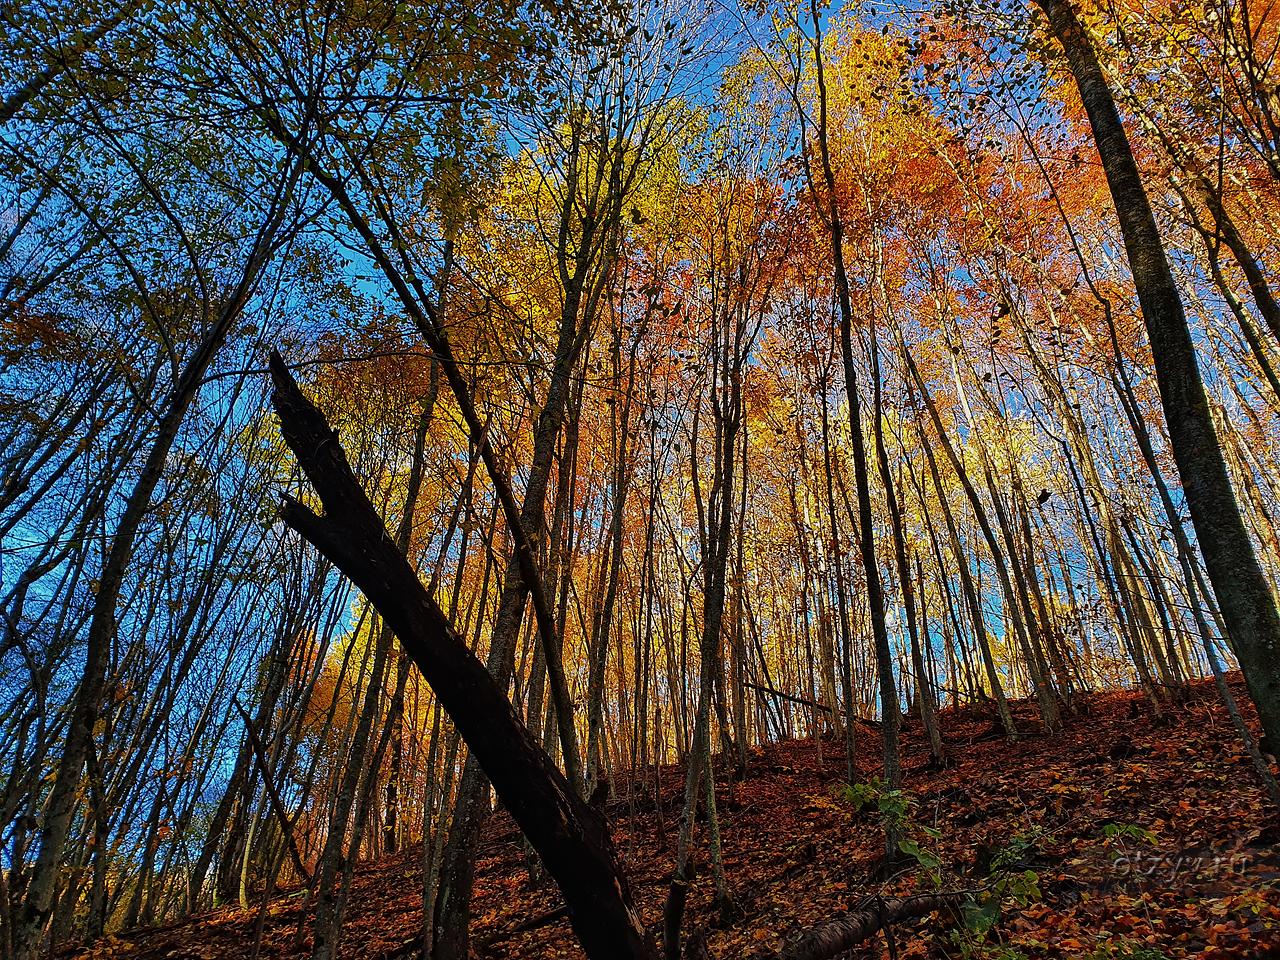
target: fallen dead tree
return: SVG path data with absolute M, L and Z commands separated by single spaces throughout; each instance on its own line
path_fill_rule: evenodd
M 742 686 L 794 703 L 812 708 L 825 713 L 835 713 L 832 707 L 806 698 L 790 694 L 765 686 L 750 682 L 744 682 Z M 875 729 L 881 729 L 880 721 L 855 715 L 854 722 Z M 842 708 L 837 708 L 840 715 L 847 716 L 847 711 Z
M 865 907 L 843 918 L 815 926 L 804 932 L 799 939 L 774 956 L 771 960 L 827 960 L 867 940 L 880 930 L 894 923 L 921 917 L 937 911 L 952 909 L 959 903 L 959 894 L 942 893 L 905 898 L 877 899 Z

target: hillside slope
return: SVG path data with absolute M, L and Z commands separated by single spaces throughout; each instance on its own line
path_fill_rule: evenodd
M 837 741 L 790 741 L 756 751 L 744 782 L 718 784 L 725 864 L 737 909 L 727 920 L 713 909 L 709 869 L 700 871 L 685 925 L 715 958 L 767 957 L 793 939 L 799 930 L 873 903 L 874 896 L 944 889 L 971 891 L 965 921 L 951 913 L 891 928 L 897 957 L 965 957 L 1013 960 L 1020 957 L 1211 958 L 1280 956 L 1280 820 L 1270 814 L 1211 683 L 1198 683 L 1187 700 L 1155 719 L 1144 700 L 1130 692 L 1092 695 L 1061 736 L 1050 739 L 1031 733 L 1012 744 L 993 734 L 991 719 L 974 710 L 942 713 L 951 768 L 931 771 L 918 720 L 904 728 L 905 786 L 914 803 L 905 829 L 921 843 L 921 862 L 884 870 L 878 821 L 841 792 L 844 755 Z M 581 957 L 551 884 L 530 887 L 518 834 L 505 814 L 492 820 L 479 867 L 474 942 L 483 958 Z M 282 896 L 262 910 L 223 910 L 166 927 L 127 933 L 74 956 L 147 960 L 254 956 L 266 958 L 302 958 L 308 954 L 301 896 Z M 419 849 L 361 867 L 350 902 L 344 957 L 408 958 L 421 921 Z M 610 803 L 616 838 L 645 918 L 659 930 L 679 813 L 679 770 L 658 770 L 662 804 L 624 795 Z M 860 743 L 862 776 L 877 774 L 880 742 L 864 729 Z M 891 956 L 882 935 L 850 955 Z

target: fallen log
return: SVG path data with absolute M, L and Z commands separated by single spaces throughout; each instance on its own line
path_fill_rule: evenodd
M 867 940 L 877 932 L 890 924 L 924 916 L 935 911 L 952 908 L 958 903 L 959 895 L 943 893 L 899 899 L 877 899 L 869 905 L 841 919 L 818 925 L 804 932 L 799 939 L 776 955 L 776 960 L 825 960 L 838 955 Z
M 835 713 L 832 707 L 812 700 L 783 692 L 775 689 L 750 682 L 744 682 L 743 686 L 801 705 L 810 707 L 814 709 L 828 713 Z M 855 716 L 855 722 L 878 730 L 881 725 L 878 720 Z M 838 712 L 843 715 L 847 715 L 847 711 L 840 707 Z

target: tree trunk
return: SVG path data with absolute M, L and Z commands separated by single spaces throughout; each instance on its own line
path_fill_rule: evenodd
M 1173 277 L 1135 159 L 1114 100 L 1088 36 L 1068 0 L 1035 0 L 1062 46 L 1088 116 L 1116 210 L 1151 347 L 1163 409 L 1184 492 L 1211 581 L 1264 728 L 1272 742 L 1280 742 L 1280 614 L 1247 532 L 1227 471 L 1210 412 L 1179 290 Z
M 538 851 L 563 893 L 574 930 L 591 960 L 653 960 L 653 947 L 635 911 L 604 818 L 582 800 L 521 723 L 505 693 L 456 632 L 398 549 L 351 471 L 334 432 L 317 409 L 301 393 L 277 353 L 271 362 L 274 391 L 271 399 L 280 417 L 285 438 L 324 505 L 324 517 L 287 497 L 281 517 L 348 575 L 384 617 L 447 711 L 509 812 Z
M 827 96 L 821 44 L 821 32 L 815 15 L 814 27 L 818 37 L 813 46 L 819 95 L 818 144 L 828 207 L 824 212 L 829 236 L 836 296 L 839 312 L 839 333 L 845 380 L 858 512 L 858 536 L 875 652 L 883 729 L 884 779 L 891 789 L 900 784 L 900 762 L 898 752 L 899 705 L 886 620 L 884 591 L 876 554 L 874 523 L 869 481 L 869 470 L 860 411 L 860 393 L 854 364 L 852 340 L 853 314 L 849 280 L 845 265 L 843 246 L 843 221 L 836 198 L 836 183 L 827 139 Z M 896 838 L 886 830 L 886 851 L 890 858 L 896 855 Z

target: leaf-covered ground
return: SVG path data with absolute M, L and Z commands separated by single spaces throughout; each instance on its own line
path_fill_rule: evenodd
M 908 721 L 903 737 L 905 786 L 913 805 L 906 829 L 919 843 L 923 862 L 884 868 L 878 814 L 856 811 L 841 789 L 845 760 L 837 740 L 790 741 L 754 752 L 746 780 L 730 784 L 723 773 L 717 785 L 726 866 L 737 910 L 727 920 L 712 906 L 711 873 L 704 862 L 691 899 L 685 930 L 701 934 L 712 958 L 767 958 L 804 928 L 867 905 L 876 896 L 943 889 L 969 892 L 963 910 L 893 927 L 893 944 L 877 935 L 851 957 L 1092 958 L 1280 958 L 1280 820 L 1271 814 L 1225 713 L 1207 681 L 1157 718 L 1139 695 L 1125 692 L 1090 696 L 1059 737 L 1038 736 L 1028 705 L 1014 705 L 1025 736 L 1012 744 L 992 731 L 992 718 L 977 710 L 941 714 L 952 767 L 931 771 L 918 719 Z M 529 885 L 520 839 L 509 819 L 500 814 L 491 821 L 478 872 L 474 946 L 485 958 L 581 957 L 552 884 Z M 306 957 L 307 943 L 300 896 L 281 896 L 262 909 L 217 911 L 175 925 L 113 937 L 79 957 L 188 958 L 250 957 L 260 936 L 261 958 Z M 350 900 L 343 954 L 350 957 L 409 957 L 421 923 L 419 849 L 360 868 Z M 669 766 L 648 779 L 649 797 L 660 782 L 661 805 L 636 790 L 609 803 L 616 839 L 643 914 L 658 931 L 678 826 L 680 772 Z M 872 730 L 860 730 L 860 774 L 869 780 L 879 772 L 880 742 Z

